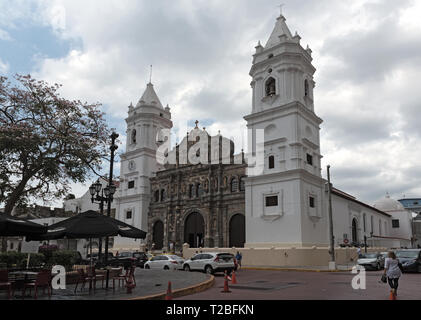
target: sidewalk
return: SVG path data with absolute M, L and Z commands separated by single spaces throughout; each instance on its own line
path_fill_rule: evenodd
M 287 267 L 261 266 L 242 266 L 242 269 L 247 270 L 258 270 L 281 271 L 290 271 L 313 272 L 345 272 L 352 271 L 353 266 L 355 266 L 355 264 L 351 264 L 347 265 L 338 265 L 336 266 L 337 270 L 329 270 L 329 266 L 311 266 L 313 267 L 305 266 L 295 266 Z

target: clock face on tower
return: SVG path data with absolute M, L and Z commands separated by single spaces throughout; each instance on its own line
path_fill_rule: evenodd
M 133 161 L 130 161 L 128 165 L 128 169 L 131 171 L 135 170 L 136 166 L 136 165 L 135 161 L 131 160 Z

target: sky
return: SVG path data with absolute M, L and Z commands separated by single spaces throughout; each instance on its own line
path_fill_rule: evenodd
M 239 142 L 246 124 L 243 117 L 251 112 L 250 67 L 258 40 L 265 44 L 270 35 L 280 12 L 279 1 L 273 0 L 254 1 L 250 0 L 161 0 L 155 1 L 139 0 L 0 0 L 0 74 L 10 77 L 17 73 L 30 74 L 35 78 L 62 84 L 61 94 L 70 99 L 78 99 L 92 103 L 101 102 L 110 128 L 116 128 L 121 137 L 120 153 L 124 151 L 127 112 L 129 104 L 138 102 L 150 78 L 150 65 L 153 65 L 152 81 L 163 106 L 170 104 L 175 132 L 187 123 L 192 127 L 196 119 L 212 134 L 220 133 Z M 283 13 L 293 34 L 297 31 L 304 47 L 308 44 L 313 51 L 314 64 L 316 68 L 315 113 L 324 120 L 321 128 L 322 175 L 326 177 L 326 165 L 331 164 L 331 176 L 334 186 L 371 205 L 388 194 L 395 199 L 421 196 L 421 114 L 418 110 L 421 106 L 421 1 L 417 0 L 284 0 Z M 72 193 L 81 196 L 90 185 L 72 185 Z M 53 205 L 62 206 L 60 200 Z

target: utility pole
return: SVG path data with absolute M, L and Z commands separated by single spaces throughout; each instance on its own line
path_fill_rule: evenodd
M 333 222 L 332 203 L 332 199 L 331 195 L 332 191 L 332 185 L 330 179 L 330 165 L 327 166 L 328 186 L 328 192 L 329 222 L 330 243 L 330 249 L 331 261 L 329 264 L 329 268 L 332 269 L 336 269 L 335 260 L 335 248 L 333 228 Z

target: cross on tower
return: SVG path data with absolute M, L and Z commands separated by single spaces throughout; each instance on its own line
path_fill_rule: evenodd
M 280 14 L 283 15 L 283 11 L 282 10 L 285 5 L 286 4 L 281 4 L 276 7 L 280 7 Z
M 196 128 L 198 128 L 199 121 L 197 119 L 195 123 L 196 124 Z

